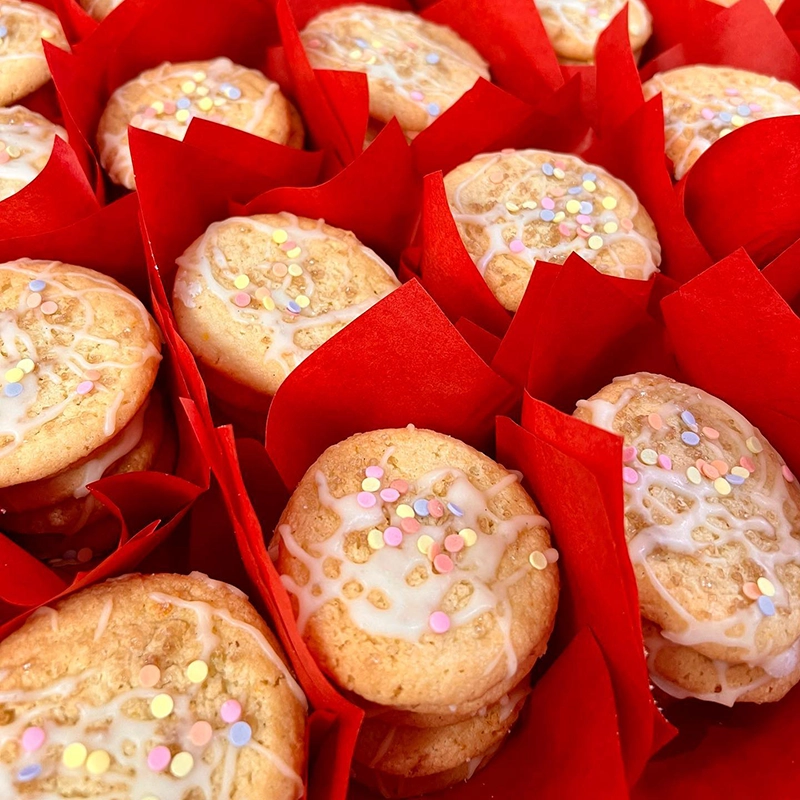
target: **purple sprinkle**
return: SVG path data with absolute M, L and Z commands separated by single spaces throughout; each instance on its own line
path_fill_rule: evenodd
M 191 107 L 191 102 L 189 98 L 185 97 L 180 97 L 176 102 L 176 107 L 179 109 L 187 109 Z
M 597 177 L 596 173 L 590 172 L 586 172 L 588 173 L 584 173 L 582 177 L 583 181 L 592 181 L 592 182 L 596 181 Z
M 38 279 L 30 282 L 28 288 L 33 292 L 42 292 L 46 287 L 46 283 L 42 280 Z
M 547 176 L 552 176 L 554 173 L 554 166 L 550 163 L 545 163 L 542 167 L 542 172 Z
M 582 186 L 573 186 L 568 189 L 568 194 L 572 195 L 576 195 L 581 193 L 582 191 Z
M 243 721 L 239 721 L 232 726 L 229 732 L 229 739 L 232 744 L 237 747 L 242 747 L 249 743 L 252 737 L 252 730 L 249 724 Z
M 433 65 L 439 63 L 440 59 L 439 55 L 435 53 L 429 53 L 426 57 L 426 63 Z
M 4 38 L 8 35 L 8 30 L 6 26 L 0 26 L 0 39 Z
M 419 101 L 423 101 L 424 97 L 423 93 L 415 90 L 410 93 L 410 96 L 412 100 Z
M 691 431 L 686 431 L 681 434 L 681 438 L 684 443 L 691 446 L 695 446 L 699 444 L 700 438 L 697 434 Z
M 773 601 L 768 597 L 763 595 L 758 598 L 757 602 L 758 606 L 762 613 L 766 616 L 773 616 L 775 613 L 775 609 Z
M 441 112 L 441 109 L 438 103 L 431 103 L 427 105 L 427 110 L 430 115 L 434 117 L 438 116 Z
M 525 247 L 522 241 L 518 239 L 513 239 L 509 244 L 509 250 L 514 253 L 519 253 L 524 251 Z
M 694 416 L 690 411 L 687 410 L 682 412 L 681 417 L 682 420 L 686 425 L 691 426 L 696 425 L 696 420 Z
M 745 117 L 749 116 L 751 112 L 750 105 L 742 104 L 737 107 L 737 111 L 740 116 Z
M 392 502 L 396 501 L 399 497 L 399 493 L 396 489 L 390 488 L 386 488 L 380 491 L 380 495 L 381 499 L 387 502 Z
M 358 505 L 364 508 L 372 508 L 378 502 L 374 495 L 368 492 L 360 492 L 357 496 Z
M 6 396 L 11 398 L 19 396 L 22 392 L 23 388 L 22 384 L 18 383 L 14 383 L 12 384 L 8 384 L 4 387 L 3 391 Z
M 726 123 L 727 123 L 731 122 L 732 118 L 733 115 L 729 112 L 720 112 L 719 116 L 720 120 Z
M 729 474 L 725 476 L 725 477 L 728 482 L 733 485 L 739 485 L 744 484 L 745 478 L 739 475 L 733 474 Z
M 360 48 L 364 49 L 368 48 L 369 44 L 368 42 L 363 39 L 359 38 L 355 38 L 355 42 Z
M 701 111 L 701 117 L 704 119 L 709 121 L 713 119 L 715 115 L 714 111 L 708 108 L 703 108 Z
M 544 209 L 539 214 L 540 218 L 544 221 L 549 222 L 553 221 L 555 214 L 552 210 Z
M 416 500 L 413 504 L 413 509 L 417 515 L 423 517 L 428 516 L 429 513 L 428 502 L 427 500 L 421 498 Z
M 300 306 L 292 299 L 287 305 L 287 309 L 292 313 L 299 314 L 301 310 Z
M 452 503 L 448 502 L 447 507 L 450 512 L 457 517 L 463 516 L 463 512 L 460 507 Z
M 580 205 L 580 210 L 582 214 L 587 215 L 591 214 L 593 211 L 593 204 L 587 201 L 583 201 Z
M 17 777 L 20 782 L 29 782 L 39 777 L 42 771 L 40 764 L 32 764 L 24 767 L 19 771 Z

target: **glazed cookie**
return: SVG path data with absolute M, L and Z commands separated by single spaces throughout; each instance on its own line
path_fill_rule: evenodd
M 400 285 L 392 270 L 370 249 L 361 244 L 352 233 L 314 220 L 283 213 L 245 217 L 235 217 L 212 224 L 179 259 L 173 294 L 175 315 L 179 331 L 208 374 L 221 376 L 230 396 L 232 382 L 260 396 L 272 396 L 289 372 L 329 338 Z
M 673 164 L 675 179 L 680 180 L 708 148 L 720 138 L 743 126 L 760 119 L 800 114 L 800 91 L 789 83 L 748 71 L 724 67 L 692 65 L 656 74 L 642 86 L 645 98 L 649 99 L 660 93 L 663 101 L 666 133 L 666 152 Z
M 148 797 L 263 798 L 267 800 L 295 800 L 303 794 L 304 733 L 307 703 L 269 629 L 239 590 L 196 573 L 189 575 L 127 576 L 92 587 L 37 613 L 0 645 L 0 794 L 3 798 Z
M 101 21 L 116 8 L 122 4 L 123 0 L 79 0 L 80 4 L 89 15 L 97 21 Z
M 671 643 L 692 649 L 708 659 L 757 668 L 778 679 L 796 671 L 800 677 L 797 642 L 800 637 L 800 490 L 789 468 L 756 428 L 730 406 L 701 390 L 658 375 L 641 373 L 616 380 L 588 401 L 580 401 L 575 416 L 624 437 L 623 466 L 628 547 L 637 580 L 642 616 L 656 625 Z
M 444 179 L 449 204 L 465 247 L 497 299 L 508 310 L 517 311 L 537 259 L 562 264 L 571 253 L 577 253 L 601 273 L 644 281 L 657 272 L 661 259 L 661 251 L 653 221 L 628 186 L 599 167 L 587 164 L 577 157 L 536 150 L 512 150 L 491 154 L 483 154 L 455 168 Z
M 488 65 L 476 50 L 449 28 L 424 20 L 415 14 L 372 5 L 345 5 L 322 13 L 312 20 L 300 35 L 312 68 L 364 72 L 368 79 L 371 117 L 383 124 L 395 117 L 408 137 L 412 138 L 431 124 L 439 115 L 447 110 L 481 78 L 490 79 Z
M 15 106 L 10 108 L 0 108 L 0 201 L 9 197 L 33 181 L 44 168 L 51 156 L 56 135 L 66 141 L 67 137 L 66 131 L 39 114 L 20 106 Z
M 133 418 L 144 403 L 154 383 L 160 359 L 160 336 L 153 320 L 138 299 L 112 278 L 82 267 L 56 262 L 23 259 L 0 265 L 0 488 L 50 477 L 77 463 L 114 438 Z
M 277 84 L 268 79 L 259 71 L 236 65 L 226 58 L 218 58 L 212 61 L 199 61 L 176 64 L 166 63 L 147 71 L 120 87 L 112 94 L 99 123 L 97 137 L 101 164 L 114 182 L 133 190 L 135 183 L 128 137 L 128 125 L 180 140 L 184 138 L 191 120 L 196 117 L 220 123 L 290 147 L 302 147 L 304 135 L 301 121 L 295 109 L 283 95 Z
M 559 60 L 571 63 L 585 63 L 593 61 L 595 48 L 599 37 L 612 20 L 625 6 L 627 0 L 559 0 L 534 0 L 543 22 L 545 29 Z M 628 26 L 632 49 L 638 54 L 652 33 L 652 18 L 644 3 L 640 0 L 628 0 Z
M 45 58 L 42 39 L 62 49 L 68 49 L 68 44 L 57 15 L 51 11 L 37 4 L 20 0 L 0 0 L 0 106 L 6 106 L 27 95 L 44 85 L 50 78 L 50 72 Z
M 446 435 L 410 427 L 357 434 L 325 451 L 301 480 L 279 522 L 274 543 L 277 568 L 293 600 L 300 630 L 317 662 L 342 687 L 371 703 L 415 714 L 469 714 L 498 701 L 525 676 L 545 650 L 553 626 L 558 597 L 557 553 L 551 548 L 547 522 L 519 483 L 519 477 L 465 444 Z

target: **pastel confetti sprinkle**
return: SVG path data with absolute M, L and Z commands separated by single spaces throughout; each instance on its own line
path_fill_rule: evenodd
M 711 440 L 715 440 L 719 439 L 720 435 L 719 431 L 713 428 L 707 426 L 702 428 L 702 432 L 705 437 Z
M 477 541 L 477 533 L 473 529 L 469 528 L 464 528 L 459 531 L 458 535 L 463 539 L 466 546 L 469 547 L 473 546 Z
M 169 695 L 163 693 L 158 695 L 151 701 L 150 708 L 151 712 L 156 719 L 163 719 L 169 716 L 172 712 L 174 708 L 174 703 L 173 698 Z
M 458 534 L 449 534 L 444 541 L 445 548 L 448 552 L 455 553 L 460 551 L 464 548 L 465 544 L 464 538 Z
M 250 278 L 246 275 L 242 274 L 237 276 L 234 280 L 234 286 L 238 289 L 245 289 L 250 283 Z
M 542 172 L 547 176 L 553 176 L 554 168 L 552 164 L 548 162 L 548 163 L 543 164 L 542 168 Z
M 423 555 L 427 555 L 429 552 L 431 547 L 434 543 L 433 538 L 426 534 L 422 534 L 417 541 L 417 548 Z
M 147 756 L 147 763 L 149 768 L 155 772 L 163 772 L 169 766 L 172 756 L 168 747 L 161 745 L 150 750 Z
M 716 459 L 711 462 L 711 465 L 722 475 L 727 475 L 729 468 L 727 463 L 719 459 Z
M 41 295 L 37 293 L 29 295 L 26 301 L 27 307 L 32 309 L 37 307 L 41 304 L 42 300 Z
M 365 473 L 367 477 L 372 478 L 381 479 L 384 475 L 384 470 L 379 466 L 370 466 L 366 468 Z
M 32 280 L 28 285 L 29 290 L 33 292 L 40 292 L 44 291 L 46 287 L 46 283 L 42 280 Z
M 430 515 L 436 519 L 441 518 L 444 514 L 445 509 L 442 503 L 437 499 L 431 499 L 428 504 L 428 510 Z
M 702 482 L 702 476 L 699 470 L 695 466 L 690 466 L 686 472 L 688 478 L 691 483 L 698 485 Z
M 175 755 L 170 764 L 170 773 L 176 777 L 182 778 L 187 776 L 193 768 L 194 764 L 194 759 L 192 755 L 186 751 L 182 751 Z
M 390 487 L 398 491 L 401 495 L 406 493 L 409 487 L 407 481 L 400 479 L 396 479 L 390 483 Z
M 92 549 L 87 547 L 88 548 L 82 548 L 77 552 L 76 557 L 79 563 L 85 563 L 91 560 L 93 555 Z
M 435 53 L 430 53 L 426 55 L 425 59 L 427 63 L 433 65 L 437 64 L 440 60 L 440 56 Z
M 755 437 L 749 437 L 746 441 L 746 446 L 752 453 L 757 454 L 763 451 L 763 447 L 760 441 Z
M 794 476 L 792 472 L 787 465 L 782 465 L 782 472 L 783 476 L 787 482 L 794 482 Z
M 235 723 L 241 718 L 242 712 L 241 704 L 236 699 L 230 699 L 223 703 L 220 710 L 220 715 L 223 721 L 229 724 Z
M 588 243 L 589 247 L 594 250 L 598 250 L 602 247 L 603 243 L 602 237 L 598 235 L 594 235 L 588 238 Z
M 289 259 L 294 259 L 300 256 L 302 251 L 300 247 L 295 247 L 288 250 L 286 254 Z
M 684 423 L 689 426 L 693 426 L 696 425 L 696 420 L 693 414 L 690 411 L 686 410 L 681 413 L 681 418 Z
M 700 442 L 700 438 L 697 434 L 692 431 L 685 431 L 681 434 L 681 438 L 684 443 L 691 446 L 697 446 Z
M 249 306 L 251 299 L 250 295 L 246 293 L 242 292 L 238 292 L 233 298 L 233 303 L 240 308 L 244 308 Z
M 406 518 L 401 520 L 400 525 L 401 529 L 406 533 L 412 534 L 417 532 L 421 526 L 417 520 L 413 518 Z
M 525 246 L 522 241 L 518 239 L 515 239 L 510 242 L 509 246 L 509 250 L 514 253 L 520 253 L 525 250 Z
M 766 616 L 773 616 L 775 613 L 775 607 L 773 601 L 768 597 L 762 595 L 757 599 L 757 604 L 762 613 Z
M 202 684 L 207 678 L 209 671 L 208 664 L 202 660 L 195 660 L 189 664 L 186 670 L 186 675 L 189 681 L 194 684 Z
M 756 584 L 760 592 L 764 595 L 768 597 L 773 597 L 775 594 L 775 588 L 771 581 L 765 577 L 761 577 L 757 580 Z
M 450 619 L 448 615 L 440 611 L 436 611 L 431 614 L 429 618 L 429 626 L 434 633 L 443 634 L 449 630 L 450 626 Z
M 529 562 L 536 570 L 544 570 L 547 566 L 548 562 L 546 556 L 541 551 L 534 551 L 529 556 Z
M 726 496 L 730 494 L 732 490 L 731 484 L 723 477 L 718 477 L 714 482 L 714 487 L 717 492 L 721 495 Z
M 651 413 L 648 417 L 648 421 L 651 427 L 655 430 L 660 430 L 663 426 L 663 421 L 660 415 L 656 413 Z
M 277 229 L 273 231 L 272 238 L 275 243 L 279 245 L 285 243 L 288 239 L 288 234 L 285 230 L 281 229 Z
M 384 540 L 384 534 L 379 528 L 372 528 L 367 535 L 367 542 L 369 547 L 373 550 L 379 550 L 383 548 L 385 543 Z
M 434 567 L 437 572 L 445 574 L 450 572 L 453 570 L 454 566 L 452 559 L 446 554 L 439 554 L 433 559 Z
M 401 504 L 397 506 L 396 511 L 397 515 L 402 518 L 413 518 L 415 514 L 414 509 L 410 505 L 406 504 Z
M 664 454 L 660 454 L 658 457 L 658 463 L 663 469 L 668 470 L 672 470 L 672 460 L 668 455 Z
M 380 488 L 381 484 L 379 479 L 371 477 L 367 477 L 362 481 L 361 486 L 362 490 L 366 492 L 372 492 L 376 491 Z
M 391 488 L 387 488 L 380 491 L 380 498 L 386 502 L 393 502 L 397 500 L 400 496 L 399 492 L 395 489 Z
M 447 502 L 447 506 L 448 510 L 455 516 L 459 517 L 463 516 L 463 512 L 460 507 L 452 503 Z
M 109 753 L 104 750 L 96 750 L 89 754 L 86 761 L 86 768 L 89 773 L 93 775 L 101 775 L 108 771 L 111 763 L 111 759 Z
M 24 766 L 17 774 L 17 779 L 21 782 L 30 782 L 40 776 L 42 770 L 40 764 L 33 764 Z
M 22 393 L 23 389 L 22 385 L 18 383 L 5 385 L 3 389 L 5 396 L 10 397 L 17 397 Z
M 24 376 L 24 372 L 17 367 L 7 370 L 4 375 L 4 379 L 8 382 L 12 383 L 16 383 L 20 381 Z
M 252 730 L 250 725 L 247 722 L 241 721 L 234 724 L 231 728 L 229 734 L 229 739 L 232 744 L 237 747 L 242 747 L 249 743 L 252 737 Z
M 296 314 L 300 314 L 301 309 L 298 303 L 293 300 L 287 304 L 287 309 L 291 312 Z
M 637 483 L 639 479 L 639 474 L 635 469 L 628 467 L 623 467 L 623 479 L 625 483 L 633 485 Z
M 357 496 L 357 501 L 359 506 L 363 508 L 371 508 L 376 505 L 377 501 L 374 495 L 368 492 L 359 492 Z
M 51 315 L 55 313 L 58 309 L 57 304 L 52 301 L 47 301 L 42 303 L 40 307 L 41 312 L 45 315 Z
M 427 105 L 427 110 L 430 115 L 434 117 L 438 116 L 441 112 L 439 104 L 435 103 L 431 103 Z
M 750 473 L 755 472 L 755 463 L 752 459 L 747 456 L 741 456 L 739 464 Z
M 713 119 L 715 115 L 711 109 L 707 108 L 703 108 L 700 113 L 702 118 L 709 121 Z
M 623 463 L 627 463 L 633 461 L 637 455 L 637 451 L 636 447 L 630 446 L 624 446 L 622 453 Z
M 428 505 L 428 501 L 422 498 L 421 498 L 414 501 L 413 506 L 414 512 L 419 516 L 423 517 L 428 516 L 429 510 Z
M 94 387 L 94 383 L 90 381 L 81 381 L 76 388 L 76 393 L 79 395 L 84 395 L 90 393 Z
M 35 726 L 26 728 L 21 738 L 21 743 L 24 750 L 30 753 L 34 752 L 40 748 L 44 744 L 46 737 L 45 731 L 41 727 Z
M 544 555 L 548 562 L 549 563 L 555 563 L 559 560 L 560 556 L 559 552 L 554 548 L 548 548 L 544 551 Z
M 540 218 L 544 221 L 550 222 L 554 220 L 555 215 L 553 211 L 545 209 L 539 212 Z
M 762 595 L 756 583 L 752 582 L 747 582 L 743 584 L 742 590 L 745 596 L 752 600 L 756 600 Z
M 76 769 L 81 767 L 84 763 L 87 757 L 87 748 L 82 743 L 76 742 L 68 745 L 63 752 L 62 757 L 62 762 L 68 769 Z
M 389 526 L 383 533 L 383 539 L 387 545 L 395 547 L 400 546 L 403 540 L 403 533 L 397 526 Z
M 642 449 L 640 456 L 640 460 L 644 463 L 648 465 L 653 465 L 657 464 L 658 460 L 658 455 L 656 451 L 650 448 Z
M 417 102 L 422 101 L 424 98 L 424 94 L 418 91 L 412 91 L 410 94 L 411 99 L 417 101 Z
M 727 476 L 728 482 L 732 485 L 742 485 L 746 479 L 736 474 L 731 474 Z
M 213 730 L 210 724 L 206 721 L 198 721 L 190 728 L 189 737 L 190 742 L 196 746 L 201 747 L 205 746 L 211 739 L 213 734 Z

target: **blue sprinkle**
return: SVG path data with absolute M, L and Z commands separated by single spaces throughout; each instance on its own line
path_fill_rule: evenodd
M 740 116 L 745 117 L 750 116 L 751 112 L 749 105 L 743 104 L 738 106 L 737 111 Z
M 40 764 L 32 764 L 24 767 L 19 771 L 17 777 L 20 782 L 28 782 L 33 780 L 40 776 L 42 770 Z
M 735 485 L 739 485 L 744 484 L 745 478 L 739 475 L 733 474 L 729 474 L 725 476 L 725 477 L 730 484 Z
M 249 743 L 252 737 L 252 730 L 249 724 L 243 721 L 239 721 L 232 725 L 229 732 L 229 739 L 232 744 L 237 747 L 242 747 Z
M 681 434 L 681 438 L 685 444 L 692 446 L 698 445 L 700 441 L 700 437 L 695 433 L 691 431 L 686 431 Z
M 568 193 L 571 195 L 576 195 L 581 193 L 582 191 L 582 186 L 573 186 L 568 189 Z
M 292 313 L 299 314 L 301 310 L 300 306 L 292 299 L 287 305 L 287 309 Z
M 458 517 L 463 516 L 463 511 L 456 505 L 452 503 L 448 502 L 447 505 L 448 510 L 454 515 Z
M 553 221 L 555 214 L 553 210 L 545 209 L 541 210 L 539 215 L 542 220 L 549 222 Z
M 33 292 L 42 292 L 46 287 L 46 282 L 37 279 L 30 282 L 28 288 Z
M 413 504 L 413 509 L 417 515 L 423 517 L 428 516 L 429 513 L 428 502 L 427 500 L 421 498 L 416 500 Z
M 185 97 L 180 97 L 176 102 L 176 107 L 179 109 L 187 109 L 191 107 L 191 102 L 189 98 Z
M 429 53 L 426 57 L 426 63 L 433 65 L 439 63 L 440 59 L 439 55 L 435 53 Z
M 587 215 L 591 214 L 593 211 L 593 204 L 587 201 L 583 201 L 580 205 L 580 210 L 582 214 Z
M 545 163 L 542 167 L 542 172 L 546 175 L 551 177 L 554 173 L 554 166 L 550 163 Z
M 6 26 L 0 26 L 0 38 L 4 38 L 8 35 L 8 30 Z
M 357 46 L 363 49 L 367 48 L 370 45 L 364 39 L 358 38 L 354 41 L 357 45 Z
M 682 412 L 681 417 L 682 421 L 687 425 L 691 426 L 696 425 L 696 420 L 694 416 L 690 411 L 687 410 Z
M 757 602 L 758 606 L 762 613 L 766 616 L 773 616 L 775 613 L 775 609 L 773 601 L 768 597 L 763 595 L 758 598 Z
M 727 123 L 732 121 L 732 117 L 733 115 L 729 112 L 720 112 L 719 115 L 720 120 Z
M 7 384 L 3 389 L 5 396 L 11 398 L 19 396 L 22 392 L 23 388 L 22 384 L 18 383 L 11 384 Z
M 582 179 L 584 181 L 596 181 L 597 177 L 596 173 L 588 172 L 583 174 Z
M 441 112 L 439 104 L 435 103 L 431 103 L 427 105 L 427 110 L 430 115 L 434 117 L 438 116 Z

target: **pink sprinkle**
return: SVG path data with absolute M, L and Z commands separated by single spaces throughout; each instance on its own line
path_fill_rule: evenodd
M 390 487 L 399 491 L 400 495 L 405 494 L 408 490 L 408 484 L 404 479 L 398 479 L 391 482 Z
M 565 237 L 571 235 L 571 230 L 569 226 L 565 223 L 561 223 L 558 228 L 559 232 Z
M 558 186 L 550 188 L 551 194 L 555 197 L 563 197 L 566 193 L 565 188 Z
M 230 724 L 234 723 L 240 719 L 242 714 L 242 708 L 239 702 L 233 699 L 224 702 L 221 707 L 220 711 L 220 715 L 223 721 Z
M 175 113 L 176 109 L 176 104 L 171 101 L 166 101 L 164 104 L 164 111 L 167 115 L 171 115 Z
M 441 547 L 439 543 L 434 542 L 431 545 L 427 553 L 428 557 L 431 561 L 435 561 L 436 557 L 441 554 Z
M 383 477 L 384 471 L 381 467 L 377 466 L 370 466 L 366 468 L 365 473 L 367 477 L 375 478 L 379 479 Z
M 213 734 L 213 730 L 210 724 L 206 721 L 199 721 L 194 724 L 190 730 L 189 737 L 190 742 L 196 746 L 201 747 L 205 746 L 211 739 Z
M 448 573 L 452 571 L 454 567 L 452 559 L 447 554 L 439 554 L 434 560 L 434 568 L 440 573 Z
M 451 624 L 448 615 L 440 611 L 436 611 L 431 614 L 429 618 L 429 626 L 434 633 L 443 634 L 449 630 Z
M 730 87 L 725 89 L 725 94 L 729 96 L 738 96 L 739 94 L 739 90 L 733 87 Z
M 381 499 L 387 502 L 392 502 L 396 501 L 399 497 L 399 492 L 395 489 L 387 488 L 380 491 L 380 495 Z
M 251 298 L 249 294 L 243 292 L 239 292 L 234 296 L 233 301 L 235 305 L 241 308 L 247 307 L 250 303 Z
M 45 732 L 41 727 L 36 726 L 32 727 L 28 727 L 24 732 L 21 739 L 22 746 L 25 751 L 31 753 L 39 749 L 44 743 L 46 736 Z
M 278 277 L 284 277 L 288 273 L 288 269 L 287 265 L 281 262 L 274 262 L 272 268 L 273 273 Z
M 590 234 L 581 227 L 576 231 L 579 236 L 583 238 L 587 238 Z
M 445 539 L 445 548 L 452 553 L 458 552 L 464 547 L 465 543 L 464 538 L 457 534 L 450 534 Z
M 90 381 L 96 381 L 100 379 L 101 375 L 97 370 L 88 370 L 85 374 L 85 378 Z
M 523 251 L 525 247 L 522 241 L 518 239 L 515 239 L 510 242 L 509 246 L 509 250 L 514 253 L 519 253 Z
M 715 115 L 711 109 L 707 108 L 703 108 L 701 111 L 701 117 L 706 120 L 712 120 Z
M 563 169 L 561 170 L 566 169 L 566 164 L 563 160 L 559 159 L 554 161 L 554 165 L 556 168 Z
M 762 110 L 762 106 L 760 104 L 756 103 L 750 103 L 749 106 L 751 112 L 759 112 Z
M 161 772 L 165 770 L 170 763 L 172 758 L 171 753 L 168 747 L 162 745 L 156 747 L 149 751 L 147 758 L 148 767 L 155 772 Z
M 576 218 L 579 223 L 584 224 L 589 224 L 592 220 L 591 216 L 583 214 L 579 214 Z
M 94 386 L 93 381 L 84 381 L 77 385 L 76 391 L 78 395 L 83 395 L 87 394 L 93 390 Z
M 598 15 L 598 9 L 595 7 L 589 7 L 587 10 L 587 15 L 593 17 Z
M 660 454 L 658 457 L 658 463 L 663 469 L 668 470 L 672 470 L 672 462 L 670 457 L 664 454 Z
M 547 548 L 543 553 L 548 563 L 556 563 L 559 559 L 560 555 L 558 551 L 554 548 Z
M 157 114 L 156 110 L 152 107 L 148 107 L 143 113 L 144 116 L 148 118 L 154 118 Z
M 91 548 L 85 547 L 80 549 L 77 553 L 76 558 L 79 563 L 86 563 L 91 560 L 93 556 L 93 552 Z
M 283 251 L 287 251 L 292 250 L 298 245 L 292 240 L 288 240 L 279 246 Z
M 51 315 L 55 313 L 58 308 L 56 303 L 52 301 L 47 301 L 41 304 L 40 308 L 43 314 L 47 315 Z
M 424 94 L 421 92 L 415 90 L 410 93 L 410 98 L 413 100 L 418 101 L 422 101 L 424 98 Z
M 783 465 L 782 472 L 784 477 L 787 482 L 794 482 L 794 476 L 792 472 L 787 465 Z
M 541 200 L 541 206 L 545 209 L 550 210 L 554 209 L 555 203 L 550 197 L 546 197 Z
M 308 47 L 315 49 L 320 47 L 322 43 L 319 39 L 314 38 L 308 41 L 307 44 Z
M 4 152 L 0 152 L 0 165 L 4 164 L 10 161 L 11 159 L 10 154 L 9 156 L 7 152 L 3 151 Z
M 375 505 L 377 501 L 375 496 L 371 493 L 367 492 L 359 492 L 357 496 L 357 501 L 359 505 L 363 508 L 371 508 Z
M 632 221 L 628 218 L 623 218 L 620 223 L 622 228 L 628 231 L 632 230 L 634 226 Z
M 415 533 L 420 530 L 421 525 L 416 519 L 412 518 L 405 518 L 400 521 L 400 526 L 404 532 L 411 534 Z
M 623 456 L 623 463 L 627 463 L 632 461 L 636 458 L 637 452 L 636 447 L 631 446 L 627 446 L 623 448 L 622 458 Z
M 399 527 L 391 526 L 386 528 L 383 535 L 384 541 L 387 545 L 395 547 L 399 546 L 403 540 L 403 534 Z
M 623 478 L 624 482 L 632 485 L 637 483 L 639 479 L 639 474 L 635 469 L 628 467 L 623 467 Z
M 430 515 L 434 518 L 441 518 L 444 514 L 444 506 L 440 501 L 436 499 L 431 499 L 428 504 L 428 510 Z
M 752 473 L 755 471 L 755 464 L 752 459 L 747 456 L 742 456 L 740 460 L 740 465 Z

